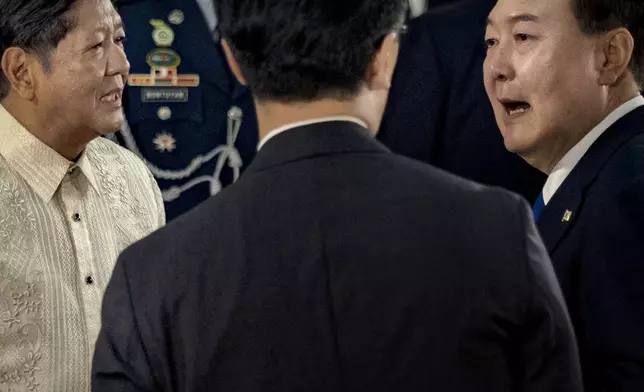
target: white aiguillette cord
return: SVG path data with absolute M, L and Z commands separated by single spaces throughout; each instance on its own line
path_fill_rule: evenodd
M 163 199 L 167 201 L 172 201 L 180 197 L 183 192 L 203 182 L 210 182 L 210 192 L 212 196 L 222 189 L 220 177 L 225 163 L 233 169 L 233 182 L 239 178 L 243 161 L 235 143 L 239 134 L 243 118 L 243 112 L 238 106 L 232 106 L 227 113 L 227 125 L 226 144 L 218 146 L 207 154 L 196 156 L 187 167 L 181 170 L 166 170 L 158 167 L 145 158 L 139 149 L 127 121 L 124 124 L 121 131 L 127 148 L 133 152 L 141 158 L 155 177 L 159 179 L 174 181 L 181 180 L 190 177 L 206 163 L 218 156 L 215 170 L 213 176 L 201 176 L 194 179 L 181 186 L 176 186 L 162 191 Z

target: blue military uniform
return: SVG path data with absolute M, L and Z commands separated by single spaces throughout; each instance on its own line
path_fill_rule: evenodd
M 250 162 L 256 151 L 258 135 L 254 106 L 250 92 L 237 82 L 227 66 L 222 47 L 218 42 L 217 31 L 211 31 L 196 1 L 176 0 L 120 0 L 118 7 L 128 33 L 126 50 L 131 66 L 130 76 L 124 97 L 124 106 L 127 123 L 118 135 L 119 142 L 143 158 L 159 183 L 166 206 L 168 220 L 177 217 L 236 180 L 240 173 Z

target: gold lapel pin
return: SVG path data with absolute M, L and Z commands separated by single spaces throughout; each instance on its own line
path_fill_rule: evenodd
M 571 218 L 572 218 L 572 214 L 573 212 L 569 210 L 566 210 L 563 216 L 562 221 L 563 222 L 570 222 Z

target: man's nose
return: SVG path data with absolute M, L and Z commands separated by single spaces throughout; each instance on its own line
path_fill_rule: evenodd
M 119 75 L 128 76 L 130 68 L 130 64 L 128 60 L 125 52 L 123 48 L 117 44 L 113 44 L 108 61 L 108 66 L 107 73 L 111 76 L 115 75 Z
M 497 45 L 497 46 L 489 49 L 487 55 L 485 62 L 485 69 L 486 77 L 490 77 L 490 81 L 500 81 L 502 82 L 511 80 L 515 78 L 515 71 L 512 62 L 512 54 L 511 49 L 506 46 L 508 45 Z

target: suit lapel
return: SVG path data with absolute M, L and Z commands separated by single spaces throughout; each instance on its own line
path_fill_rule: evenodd
M 550 253 L 554 251 L 563 237 L 574 224 L 580 209 L 583 196 L 583 187 L 580 182 L 579 171 L 573 170 L 566 180 L 543 210 L 537 224 L 540 230 L 543 239 Z
M 567 232 L 573 227 L 583 207 L 583 202 L 585 195 L 601 171 L 606 165 L 612 156 L 625 144 L 634 137 L 644 133 L 644 107 L 639 107 L 619 120 L 601 135 L 579 162 L 557 191 L 542 213 L 537 223 L 545 243 L 550 253 L 554 252 Z

